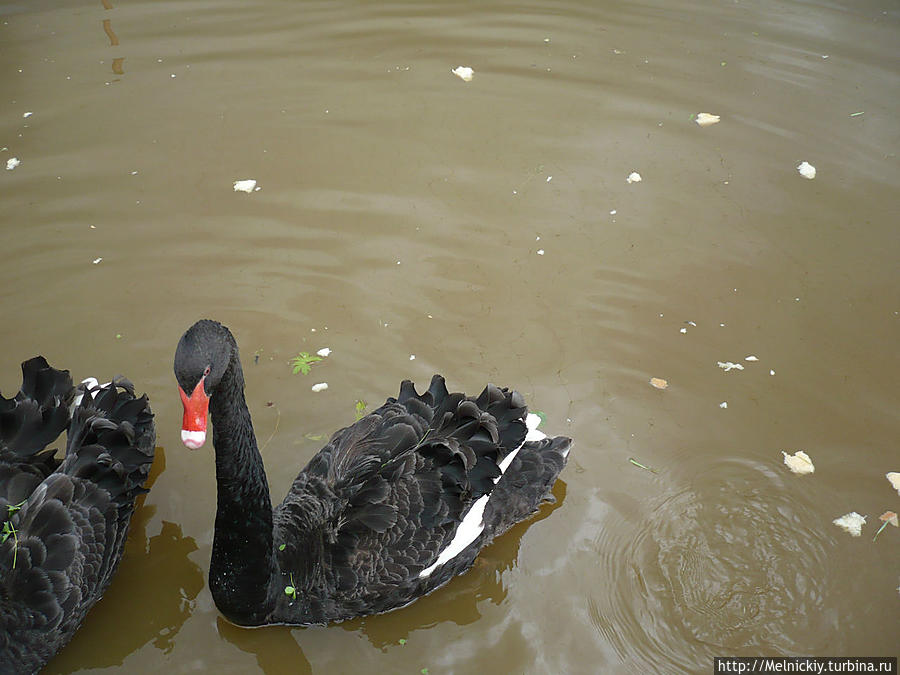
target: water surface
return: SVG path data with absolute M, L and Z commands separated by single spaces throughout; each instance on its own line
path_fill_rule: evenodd
M 34 1 L 0 7 L 0 160 L 22 160 L 0 176 L 1 390 L 15 391 L 19 362 L 39 352 L 76 376 L 125 374 L 150 395 L 159 426 L 155 484 L 135 517 L 124 560 L 113 585 L 48 673 L 421 672 L 709 672 L 714 655 L 896 655 L 900 537 L 891 527 L 872 543 L 879 514 L 900 504 L 883 474 L 900 470 L 898 233 L 900 49 L 897 3 L 870 1 L 452 3 Z M 180 407 L 170 366 L 178 336 L 201 316 L 229 324 L 242 346 L 250 404 L 276 502 L 327 434 L 353 420 L 357 400 L 375 407 L 407 377 L 425 386 L 433 372 L 443 372 L 452 388 L 475 392 L 488 381 L 516 387 L 547 417 L 547 429 L 577 439 L 554 504 L 495 543 L 471 572 L 402 611 L 322 628 L 242 630 L 218 616 L 206 586 L 215 504 L 212 450 L 189 452 L 179 444 Z M 289 358 L 327 346 L 334 352 L 308 376 L 290 374 Z M 817 472 L 801 478 L 786 470 L 781 450 L 810 454 Z M 862 537 L 852 538 L 830 522 L 852 510 L 869 516 Z M 702 129 L 693 121 L 698 112 L 719 114 L 722 122 Z M 236 194 L 232 182 L 253 178 L 260 190 Z M 459 64 L 475 69 L 471 83 L 450 73 Z M 817 167 L 814 181 L 796 172 L 802 160 Z M 651 376 L 668 380 L 666 391 L 649 386 Z M 726 373 L 717 361 L 743 364 Z

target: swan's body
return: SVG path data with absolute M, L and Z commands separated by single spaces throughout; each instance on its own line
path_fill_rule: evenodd
M 410 381 L 402 383 L 399 395 L 346 429 L 340 429 L 298 475 L 283 502 L 273 510 L 243 391 L 244 382 L 236 343 L 228 328 L 204 319 L 185 332 L 176 351 L 175 370 L 185 409 L 182 435 L 187 447 L 198 448 L 206 437 L 206 405 L 213 420 L 218 499 L 210 574 L 210 589 L 219 611 L 235 624 L 251 626 L 274 624 L 321 624 L 398 608 L 437 588 L 470 567 L 479 551 L 491 540 L 537 510 L 565 465 L 571 439 L 532 432 L 526 442 L 526 407 L 520 394 L 488 385 L 477 399 L 448 393 L 443 378 L 435 375 L 428 390 L 419 396 Z
M 155 430 L 146 397 L 135 398 L 132 384 L 119 378 L 103 388 L 82 385 L 76 390 L 67 371 L 53 370 L 41 356 L 22 363 L 23 383 L 20 391 L 13 399 L 0 398 L 0 555 L 0 673 L 36 672 L 69 641 L 90 608 L 105 592 L 121 557 L 135 501 L 143 489 L 154 455 Z M 66 428 L 68 432 L 65 457 L 56 459 L 54 450 L 43 450 Z

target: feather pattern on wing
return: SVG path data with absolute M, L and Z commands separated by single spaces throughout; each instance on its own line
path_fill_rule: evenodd
M 509 525 L 534 512 L 564 465 L 561 447 L 568 448 L 569 439 L 556 439 L 552 454 L 559 458 L 548 475 L 510 510 L 492 504 L 491 531 L 445 569 L 425 579 L 420 576 L 452 541 L 461 521 L 478 498 L 497 490 L 501 459 L 524 444 L 526 408 L 520 394 L 488 385 L 477 399 L 448 393 L 443 378 L 435 376 L 426 392 L 418 396 L 411 382 L 402 383 L 399 395 L 352 426 L 338 431 L 296 479 L 283 503 L 274 511 L 275 541 L 284 543 L 284 550 L 278 552 L 279 567 L 287 585 L 291 578 L 299 591 L 298 600 L 280 599 L 272 618 L 291 623 L 321 623 L 395 609 L 436 588 L 470 566 L 479 550 Z M 525 458 L 536 454 L 528 447 Z M 533 478 L 523 473 L 521 479 Z
M 136 398 L 131 383 L 121 378 L 103 388 L 85 392 L 70 418 L 69 407 L 76 393 L 68 372 L 52 369 L 41 356 L 23 363 L 23 386 L 13 399 L 0 398 L 0 521 L 4 530 L 0 547 L 0 672 L 36 672 L 73 636 L 90 607 L 103 595 L 120 560 L 135 500 L 142 492 L 153 459 L 155 431 L 146 396 Z M 44 450 L 65 428 L 69 430 L 64 458 L 56 459 L 54 449 Z

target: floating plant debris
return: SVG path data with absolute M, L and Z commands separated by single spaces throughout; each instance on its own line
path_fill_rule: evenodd
M 786 451 L 782 451 L 784 458 L 784 463 L 792 472 L 803 475 L 813 473 L 815 468 L 809 456 L 804 451 L 800 450 L 790 456 Z

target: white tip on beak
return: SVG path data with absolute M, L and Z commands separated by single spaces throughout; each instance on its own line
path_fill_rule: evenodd
M 181 438 L 184 445 L 192 450 L 199 449 L 204 444 L 206 436 L 206 431 L 191 431 L 182 429 L 181 434 Z

